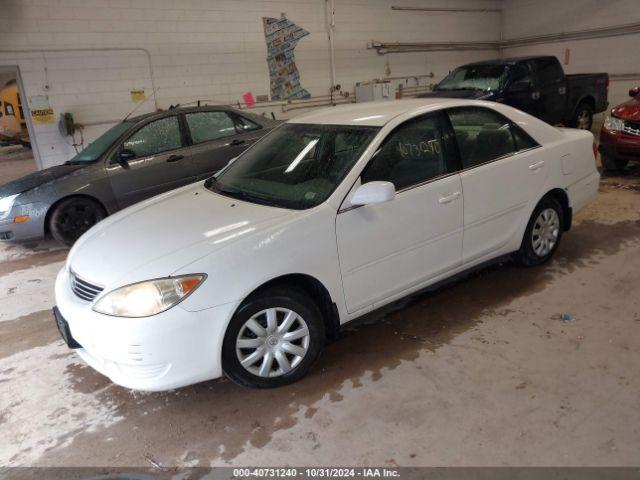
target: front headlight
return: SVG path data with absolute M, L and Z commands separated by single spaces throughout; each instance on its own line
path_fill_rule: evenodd
M 176 305 L 197 288 L 207 277 L 203 274 L 197 274 L 188 276 L 172 277 L 141 282 L 116 289 L 101 297 L 94 306 L 92 310 L 103 314 L 122 317 L 146 317 L 160 313 Z
M 8 196 L 1 198 L 0 199 L 0 217 L 4 217 L 11 209 L 16 199 L 19 195 L 20 194 L 13 194 L 15 195 Z
M 625 123 L 624 120 L 608 115 L 605 119 L 604 126 L 607 130 L 614 131 L 622 131 L 624 128 Z

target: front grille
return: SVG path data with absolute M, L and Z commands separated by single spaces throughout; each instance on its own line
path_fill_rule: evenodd
M 628 133 L 628 134 L 640 136 L 640 122 L 638 121 L 628 121 L 628 120 L 624 122 L 623 132 Z
M 92 301 L 104 288 L 94 284 L 93 284 L 79 277 L 72 271 L 70 271 L 71 287 L 76 296 L 84 300 L 88 301 Z

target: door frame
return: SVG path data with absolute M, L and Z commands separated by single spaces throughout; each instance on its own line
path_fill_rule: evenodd
M 22 103 L 24 116 L 31 144 L 31 148 L 37 170 L 41 170 L 44 168 L 39 149 L 34 127 L 31 116 L 28 97 L 26 93 L 19 65 L 2 65 L 0 68 L 0 73 L 16 74 L 16 82 Z

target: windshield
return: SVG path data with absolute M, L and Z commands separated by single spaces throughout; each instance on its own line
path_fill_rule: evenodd
M 296 209 L 312 208 L 326 200 L 353 166 L 379 129 L 375 127 L 298 124 L 285 124 L 265 137 L 252 148 L 248 150 L 215 178 L 209 179 L 205 185 L 213 191 L 251 202 Z
M 507 78 L 508 69 L 506 65 L 476 65 L 472 66 L 464 66 L 457 69 L 452 72 L 439 83 L 435 90 L 469 90 L 498 91 L 503 88 Z
M 70 163 L 93 162 L 103 155 L 108 148 L 111 147 L 118 137 L 134 124 L 130 122 L 122 122 L 117 124 L 103 134 L 91 143 L 69 161 Z

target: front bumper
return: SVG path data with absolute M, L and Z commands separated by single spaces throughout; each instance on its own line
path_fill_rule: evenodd
M 601 130 L 600 137 L 599 151 L 602 155 L 606 155 L 612 158 L 616 158 L 633 161 L 640 161 L 640 136 L 627 134 L 623 132 L 610 131 L 603 127 Z
M 178 305 L 157 315 L 143 318 L 122 318 L 99 314 L 91 309 L 92 304 L 77 297 L 71 290 L 67 268 L 60 271 L 56 280 L 55 291 L 57 307 L 60 313 L 68 323 L 72 336 L 83 347 L 76 350 L 81 358 L 93 368 L 109 378 L 115 383 L 131 389 L 149 391 L 164 391 L 222 376 L 221 359 L 222 344 L 227 325 L 236 308 L 236 304 L 227 304 L 195 312 L 186 311 Z
M 14 205 L 5 217 L 0 220 L 0 241 L 22 241 L 43 238 L 45 230 L 44 226 L 47 208 L 45 204 L 36 204 Z M 28 215 L 28 220 L 20 223 L 16 223 L 15 219 L 27 215 Z

